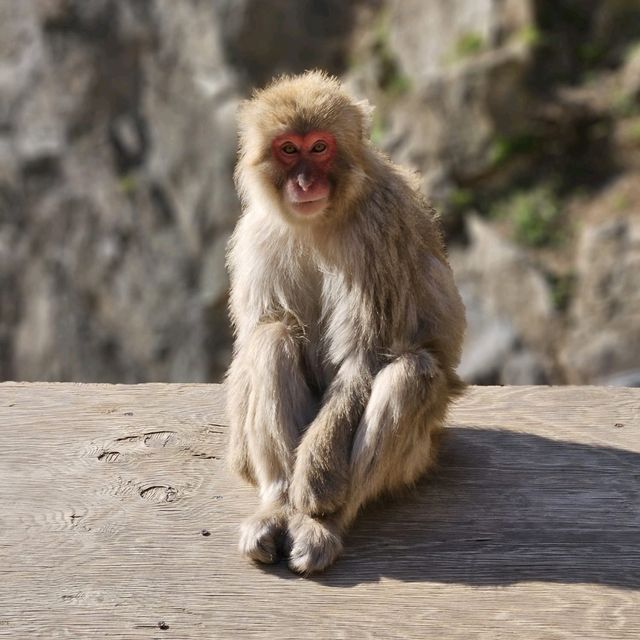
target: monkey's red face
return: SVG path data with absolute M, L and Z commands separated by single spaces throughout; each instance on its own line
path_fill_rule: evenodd
M 296 214 L 310 217 L 320 213 L 327 207 L 331 194 L 331 184 L 328 175 L 336 153 L 336 144 L 334 136 L 326 131 L 313 131 L 303 135 L 293 132 L 288 132 L 277 137 L 272 142 L 272 153 L 275 160 L 286 172 L 286 178 L 283 193 L 284 198 L 289 208 Z

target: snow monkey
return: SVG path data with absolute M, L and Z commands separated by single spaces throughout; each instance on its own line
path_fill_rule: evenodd
M 380 494 L 415 482 L 435 460 L 434 437 L 442 425 L 448 404 L 465 386 L 456 374 L 465 326 L 464 309 L 448 264 L 435 212 L 419 192 L 416 177 L 398 168 L 369 142 L 370 107 L 351 98 L 337 79 L 316 71 L 279 78 L 241 105 L 239 116 L 239 159 L 234 177 L 244 210 L 229 244 L 228 263 L 231 279 L 230 311 L 235 331 L 234 353 L 227 388 L 231 433 L 229 456 L 232 468 L 259 490 L 261 507 L 241 525 L 240 552 L 248 558 L 268 564 L 285 555 L 292 570 L 304 574 L 321 571 L 334 562 L 342 548 L 342 538 L 362 505 Z

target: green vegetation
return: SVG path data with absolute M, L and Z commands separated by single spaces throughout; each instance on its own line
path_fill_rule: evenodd
M 504 164 L 516 155 L 530 153 L 536 150 L 539 141 L 537 137 L 532 134 L 525 133 L 520 135 L 510 136 L 497 136 L 493 142 L 489 150 L 489 159 L 492 166 L 497 167 Z
M 616 193 L 613 200 L 613 208 L 617 211 L 623 212 L 627 210 L 631 207 L 633 203 L 628 193 Z
M 635 144 L 640 144 L 640 120 L 633 123 L 630 129 L 630 135 L 631 141 Z
M 491 215 L 509 220 L 513 225 L 516 240 L 525 246 L 540 247 L 559 243 L 564 237 L 563 231 L 561 227 L 562 219 L 562 209 L 555 190 L 548 185 L 542 185 L 529 190 L 524 190 L 515 192 L 497 204 Z
M 387 11 L 382 11 L 376 25 L 373 49 L 373 54 L 378 58 L 378 84 L 381 90 L 391 98 L 397 98 L 409 92 L 412 88 L 410 78 L 402 71 L 396 56 L 391 47 L 390 42 L 390 18 Z
M 543 34 L 535 25 L 526 25 L 516 32 L 514 36 L 515 40 L 533 48 L 540 45 L 543 41 Z
M 551 290 L 552 302 L 556 310 L 563 312 L 567 310 L 574 293 L 576 282 L 576 277 L 574 273 L 569 273 L 560 275 L 549 275 L 547 277 Z
M 378 13 L 373 24 L 371 40 L 363 47 L 352 50 L 349 56 L 349 69 L 357 70 L 372 63 L 375 71 L 375 79 L 382 94 L 376 100 L 378 105 L 389 102 L 410 92 L 412 88 L 411 80 L 404 72 L 390 43 L 391 37 L 391 17 L 388 9 L 382 9 Z
M 399 97 L 408 93 L 411 89 L 411 82 L 408 76 L 400 72 L 396 63 L 395 60 L 391 66 L 387 61 L 386 63 L 387 69 L 381 76 L 385 80 L 381 83 L 381 87 L 390 97 Z
M 451 208 L 457 211 L 468 209 L 474 201 L 474 194 L 472 190 L 461 188 L 457 188 L 450 193 L 448 199 L 448 203 Z
M 578 53 L 581 60 L 585 65 L 590 66 L 595 65 L 602 61 L 608 50 L 600 43 L 589 42 L 584 44 L 579 48 Z
M 375 110 L 373 114 L 370 138 L 374 145 L 379 147 L 383 144 L 384 136 L 387 127 L 385 120 L 378 110 Z
M 120 191 L 126 195 L 132 195 L 136 191 L 137 185 L 136 177 L 131 174 L 126 174 L 121 177 L 118 181 L 118 187 Z
M 467 32 L 461 36 L 456 43 L 454 50 L 454 60 L 459 60 L 470 57 L 482 52 L 486 48 L 484 40 L 482 36 L 475 32 Z
M 631 59 L 637 55 L 640 56 L 640 40 L 631 44 L 627 49 L 625 53 L 625 62 L 628 63 L 632 60 Z
M 640 105 L 638 101 L 634 99 L 634 97 L 624 92 L 619 92 L 614 98 L 612 106 L 613 116 L 620 118 L 624 118 L 631 117 L 640 112 Z

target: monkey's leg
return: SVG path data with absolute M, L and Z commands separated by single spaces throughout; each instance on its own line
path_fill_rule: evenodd
M 286 526 L 287 491 L 294 463 L 294 454 L 302 428 L 312 419 L 315 403 L 302 372 L 300 339 L 293 328 L 280 322 L 259 325 L 236 356 L 229 375 L 229 403 L 232 421 L 231 464 L 244 477 L 258 486 L 261 503 L 258 512 L 245 520 L 241 526 L 240 549 L 244 555 L 261 562 L 276 562 L 278 545 Z
M 289 566 L 296 572 L 309 573 L 323 570 L 334 561 L 342 549 L 341 537 L 351 524 L 361 506 L 381 493 L 415 482 L 434 460 L 433 436 L 441 426 L 450 395 L 450 383 L 435 357 L 426 350 L 419 350 L 398 357 L 379 371 L 374 380 L 366 407 L 356 431 L 351 451 L 349 489 L 341 510 L 325 517 L 312 517 L 300 512 L 290 520 L 289 527 L 292 544 Z M 451 382 L 457 384 L 455 377 Z
M 438 434 L 442 426 L 451 397 L 459 394 L 464 386 L 455 374 L 447 375 L 434 355 L 425 348 L 399 356 L 381 370 L 376 377 L 370 398 L 355 436 L 351 453 L 351 481 L 348 499 L 340 514 L 340 521 L 343 529 L 351 525 L 361 506 L 382 493 L 413 484 L 435 462 Z

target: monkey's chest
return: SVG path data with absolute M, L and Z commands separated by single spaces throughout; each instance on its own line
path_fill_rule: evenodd
M 369 319 L 372 315 L 370 301 L 367 300 L 362 286 L 354 285 L 353 281 L 341 274 L 323 273 L 315 298 L 318 314 L 312 322 L 323 359 L 334 366 L 340 365 L 348 356 L 362 347 L 364 342 L 370 343 L 371 336 Z

